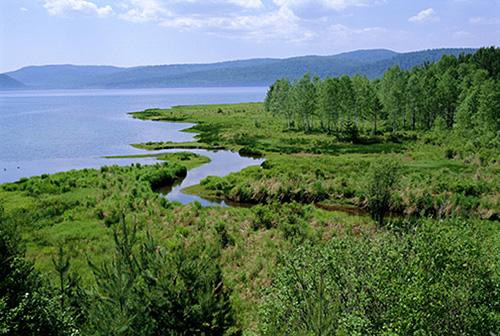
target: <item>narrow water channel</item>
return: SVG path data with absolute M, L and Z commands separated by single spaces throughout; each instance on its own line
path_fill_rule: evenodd
M 211 151 L 198 149 L 194 150 L 188 150 L 180 149 L 176 150 L 164 151 L 167 152 L 172 152 L 187 151 L 209 157 L 212 161 L 189 171 L 186 178 L 179 183 L 174 185 L 158 189 L 157 191 L 163 194 L 169 201 L 176 201 L 185 204 L 197 201 L 204 206 L 210 206 L 215 205 L 228 206 L 235 205 L 222 201 L 217 201 L 205 199 L 199 196 L 182 193 L 184 188 L 199 184 L 201 180 L 208 176 L 225 176 L 233 172 L 237 172 L 247 167 L 255 165 L 259 165 L 265 160 L 253 158 L 244 157 L 235 152 L 224 150 Z
M 220 200 L 219 201 L 206 199 L 196 195 L 187 194 L 182 191 L 185 188 L 199 184 L 201 180 L 208 176 L 217 176 L 222 177 L 234 172 L 237 172 L 247 167 L 255 165 L 259 165 L 265 160 L 260 158 L 253 158 L 241 156 L 239 153 L 226 150 L 183 149 L 172 149 L 170 150 L 162 150 L 161 153 L 172 152 L 190 152 L 210 158 L 210 162 L 199 167 L 189 170 L 186 177 L 183 180 L 176 184 L 157 189 L 156 191 L 162 194 L 169 200 L 186 204 L 197 201 L 204 206 L 220 205 L 224 207 L 238 205 Z M 191 123 L 184 123 L 160 121 L 154 121 L 164 125 L 168 130 L 167 138 L 170 141 L 180 142 L 185 141 L 196 141 L 195 137 L 196 133 L 184 132 L 182 131 L 195 125 Z

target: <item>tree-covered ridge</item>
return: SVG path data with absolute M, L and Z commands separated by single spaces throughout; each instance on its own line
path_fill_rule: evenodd
M 144 66 L 125 68 L 106 66 L 49 65 L 45 66 L 29 66 L 6 74 L 33 89 L 52 89 L 113 88 L 134 88 L 232 86 L 267 86 L 279 78 L 286 77 L 292 79 L 300 78 L 306 71 L 322 78 L 329 76 L 354 75 L 358 74 L 365 75 L 371 78 L 378 78 L 389 68 L 395 64 L 405 69 L 428 62 L 432 63 L 438 60 L 444 55 L 453 55 L 457 56 L 462 53 L 472 53 L 475 49 L 442 49 L 428 50 L 406 53 L 398 53 L 383 49 L 374 50 L 360 50 L 328 56 L 304 56 L 280 59 L 267 58 L 231 61 L 207 64 L 183 64 Z
M 404 131 L 453 130 L 460 137 L 467 140 L 465 147 L 471 150 L 478 148 L 497 148 L 500 125 L 500 49 L 492 47 L 480 49 L 473 55 L 444 56 L 439 62 L 416 67 L 406 71 L 397 66 L 388 70 L 381 79 L 371 81 L 367 77 L 357 75 L 351 78 L 347 76 L 326 78 L 322 80 L 317 77 L 312 79 L 307 74 L 300 79 L 292 82 L 287 79 L 278 80 L 269 89 L 265 104 L 267 110 L 274 114 L 283 116 L 286 120 L 288 128 L 309 131 L 320 131 L 330 133 L 357 141 L 359 132 L 376 134 L 387 131 L 394 133 Z

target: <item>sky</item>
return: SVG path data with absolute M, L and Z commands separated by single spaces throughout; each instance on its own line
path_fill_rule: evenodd
M 59 64 L 74 64 L 130 66 L 155 64 L 204 63 L 228 60 L 267 57 L 288 57 L 302 55 L 328 55 L 359 49 L 385 48 L 401 52 L 446 47 L 475 47 L 500 45 L 500 0 L 241 0 L 0 0 L 0 72 L 6 72 L 30 65 Z

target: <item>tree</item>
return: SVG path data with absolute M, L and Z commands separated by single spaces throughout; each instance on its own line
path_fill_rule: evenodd
M 274 115 L 283 115 L 290 119 L 288 102 L 290 91 L 290 82 L 286 79 L 280 79 L 273 84 L 268 91 L 265 101 L 265 109 L 270 112 Z
M 340 118 L 342 122 L 348 120 L 352 121 L 352 117 L 354 113 L 355 99 L 355 95 L 351 79 L 347 76 L 343 76 L 339 78 L 339 90 L 340 112 Z
M 415 130 L 417 126 L 417 121 L 420 117 L 419 115 L 423 109 L 423 105 L 422 101 L 423 97 L 423 91 L 421 79 L 421 72 L 417 68 L 410 76 L 408 80 L 407 91 L 407 98 L 406 105 L 408 125 L 411 130 Z
M 452 128 L 454 123 L 455 115 L 459 93 L 459 87 L 457 79 L 456 68 L 450 68 L 444 73 L 439 76 L 437 87 L 438 92 L 437 92 L 439 103 L 441 107 L 441 117 L 446 121 L 446 126 L 450 129 Z
M 419 130 L 426 131 L 439 128 L 460 130 L 461 134 L 474 142 L 480 141 L 484 145 L 492 146 L 495 132 L 498 128 L 498 119 L 494 112 L 497 108 L 497 102 L 499 63 L 497 59 L 500 48 L 481 48 L 475 55 L 445 56 L 435 64 L 426 63 L 407 72 L 396 66 L 386 71 L 382 79 L 371 81 L 363 76 L 328 78 L 322 81 L 317 77 L 312 80 L 308 74 L 291 84 L 286 80 L 278 80 L 271 87 L 266 98 L 265 107 L 275 115 L 283 115 L 289 127 L 310 132 L 318 121 L 321 129 L 326 132 L 351 133 L 354 129 L 364 132 L 362 121 L 370 121 L 373 134 L 383 125 L 392 132 L 403 130 Z
M 292 91 L 292 95 L 293 99 L 292 107 L 298 119 L 298 123 L 300 128 L 306 131 L 312 130 L 313 126 L 313 117 L 315 112 L 316 106 L 316 89 L 314 84 L 311 80 L 309 74 L 305 74 L 301 79 L 294 83 Z
M 500 48 L 499 48 L 493 46 L 488 48 L 481 48 L 474 53 L 471 58 L 473 63 L 477 65 L 478 67 L 487 71 L 489 76 L 497 80 L 500 79 Z
M 390 209 L 392 197 L 392 195 L 398 185 L 400 174 L 400 165 L 397 161 L 391 160 L 383 160 L 381 161 L 374 162 L 370 168 L 369 177 L 369 181 L 367 189 L 367 198 L 369 211 L 373 219 L 377 221 L 380 226 L 383 226 L 385 216 Z
M 318 86 L 318 96 L 317 100 L 318 108 L 318 115 L 324 128 L 329 132 L 333 131 L 338 129 L 338 124 L 340 107 L 339 86 L 339 81 L 335 78 L 328 78 Z
M 230 300 L 230 292 L 224 285 L 219 263 L 220 247 L 217 243 L 207 242 L 203 237 L 191 242 L 180 241 L 168 249 L 160 245 L 148 234 L 146 238 L 139 238 L 135 225 L 128 226 L 123 218 L 114 234 L 115 244 L 115 254 L 111 262 L 100 265 L 91 264 L 96 280 L 96 286 L 91 295 L 93 302 L 90 310 L 86 331 L 93 335 L 221 335 L 233 328 L 235 332 L 234 315 Z
M 70 266 L 69 257 L 67 257 L 64 250 L 61 245 L 58 250 L 57 258 L 53 258 L 52 261 L 55 269 L 58 274 L 59 280 L 60 301 L 61 309 L 64 309 L 65 305 L 66 287 L 66 282 L 67 274 L 69 270 Z
M 473 87 L 467 91 L 464 99 L 458 108 L 455 127 L 457 129 L 464 135 L 468 136 L 468 135 L 473 128 L 473 116 L 476 114 L 477 110 L 479 94 L 479 87 Z
M 372 103 L 369 110 L 369 114 L 368 114 L 372 122 L 372 134 L 376 134 L 377 132 L 377 128 L 378 122 L 381 118 L 382 110 L 383 110 L 383 106 L 378 97 L 374 91 L 372 93 L 372 91 L 368 94 L 373 95 L 371 98 Z
M 437 222 L 433 220 L 419 220 L 413 229 L 406 231 L 381 230 L 374 235 L 372 230 L 359 230 L 355 234 L 335 234 L 324 244 L 304 244 L 280 257 L 269 288 L 265 292 L 259 322 L 261 335 L 440 335 L 493 335 L 498 329 L 498 281 L 494 267 L 497 256 L 492 252 L 484 226 L 477 222 L 455 219 Z
M 374 94 L 371 82 L 364 76 L 357 75 L 352 78 L 352 84 L 354 92 L 355 99 L 354 110 L 354 123 L 358 126 L 361 121 L 367 118 L 370 113 L 370 109 L 373 107 L 375 94 Z
M 482 142 L 480 145 L 487 146 L 491 140 L 498 136 L 500 129 L 500 81 L 488 80 L 481 85 L 478 97 L 478 104 L 477 112 L 472 117 L 472 121 L 477 138 Z
M 0 208 L 0 335 L 22 336 L 39 335 L 71 335 L 77 332 L 70 313 L 61 309 L 55 294 L 45 280 L 34 269 L 32 264 L 24 259 L 24 250 L 21 245 L 19 235 L 15 226 L 4 214 Z
M 390 69 L 385 73 L 380 86 L 381 92 L 380 97 L 387 115 L 388 121 L 392 131 L 397 131 L 405 126 L 404 114 L 405 100 L 405 92 L 406 80 L 405 75 L 401 69 L 397 66 Z

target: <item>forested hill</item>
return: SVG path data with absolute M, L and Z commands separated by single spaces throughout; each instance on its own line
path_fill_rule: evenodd
M 0 74 L 0 90 L 4 90 L 19 89 L 25 88 L 25 85 L 17 80 L 14 79 L 9 76 L 4 74 Z
M 66 65 L 30 66 L 6 74 L 34 89 L 79 88 L 137 88 L 160 87 L 225 86 L 266 86 L 281 78 L 297 79 L 307 72 L 314 76 L 322 77 L 361 74 L 373 79 L 382 76 L 384 72 L 392 66 L 397 65 L 406 70 L 414 66 L 429 62 L 435 62 L 445 55 L 458 55 L 464 53 L 472 53 L 475 49 L 441 49 L 404 53 L 400 53 L 383 49 L 361 50 L 329 56 L 306 56 L 281 59 L 254 59 L 205 64 L 190 64 L 147 66 L 127 68 L 121 68 L 108 66 L 84 66 Z

